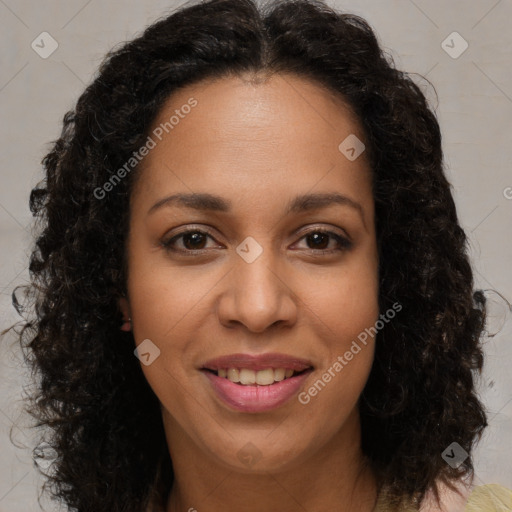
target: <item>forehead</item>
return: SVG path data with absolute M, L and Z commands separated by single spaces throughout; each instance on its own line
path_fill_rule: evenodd
M 362 142 L 365 134 L 357 117 L 343 100 L 320 85 L 294 75 L 277 74 L 267 79 L 256 81 L 247 76 L 228 77 L 212 80 L 206 80 L 179 90 L 172 94 L 161 108 L 149 132 L 156 144 L 141 164 L 141 189 L 154 195 L 164 190 L 175 189 L 197 192 L 205 189 L 230 190 L 238 189 L 241 195 L 252 193 L 284 192 L 292 186 L 310 189 L 320 180 L 324 186 L 338 186 L 344 183 L 353 191 L 368 192 L 370 169 L 364 151 L 355 161 L 350 161 L 340 149 L 340 144 L 353 137 Z
M 356 133 L 363 138 L 363 131 L 359 120 L 348 103 L 321 84 L 292 74 L 277 74 L 264 78 L 257 78 L 253 75 L 240 75 L 205 80 L 175 91 L 162 106 L 153 124 L 153 129 L 164 125 L 177 113 L 181 119 L 174 119 L 172 131 L 165 131 L 164 137 L 169 133 L 186 135 L 191 123 L 196 120 L 192 128 L 196 136 L 213 141 L 214 137 L 220 144 L 227 135 L 232 143 L 244 137 L 249 141 L 255 141 L 269 139 L 286 142 L 291 136 L 298 137 L 302 135 L 314 140 L 324 139 L 328 144 L 330 135 L 345 132 Z M 194 100 L 198 103 L 189 113 L 187 104 Z M 186 124 L 182 122 L 186 116 L 190 119 Z M 236 137 L 232 137 L 234 129 Z M 183 108 L 187 113 L 180 112 Z

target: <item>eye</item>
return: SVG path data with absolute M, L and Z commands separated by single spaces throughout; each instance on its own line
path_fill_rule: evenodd
M 317 229 L 311 230 L 302 237 L 301 240 L 305 239 L 309 247 L 310 251 L 314 254 L 331 254 L 340 251 L 345 251 L 351 248 L 353 244 L 348 238 L 334 232 L 323 229 L 315 228 Z M 329 244 L 332 240 L 334 243 L 334 248 L 329 248 Z
M 190 229 L 161 242 L 161 244 L 166 251 L 182 253 L 186 255 L 203 254 L 209 250 L 205 246 L 209 238 L 215 240 L 208 232 L 200 229 Z M 300 240 L 305 239 L 309 247 L 309 251 L 314 255 L 325 254 L 330 254 L 350 249 L 353 244 L 348 238 L 334 232 L 317 228 L 303 235 Z M 332 241 L 335 247 L 328 248 Z
M 162 242 L 162 246 L 168 251 L 187 253 L 202 253 L 208 250 L 204 246 L 208 238 L 214 239 L 208 232 L 198 229 L 190 229 L 174 236 L 169 239 Z M 176 247 L 177 241 L 181 241 L 181 247 Z

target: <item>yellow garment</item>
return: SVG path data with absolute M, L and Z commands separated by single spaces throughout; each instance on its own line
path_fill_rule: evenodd
M 475 487 L 470 494 L 465 506 L 464 512 L 512 512 L 512 491 L 498 484 L 488 484 Z M 416 512 L 411 508 L 402 509 L 399 511 L 393 510 L 387 505 L 385 495 L 381 495 L 378 500 L 377 505 L 373 512 Z M 446 508 L 446 512 L 451 512 L 450 508 Z
M 471 494 L 466 505 L 465 512 L 512 512 L 512 491 L 502 486 L 495 484 L 487 484 L 475 488 Z

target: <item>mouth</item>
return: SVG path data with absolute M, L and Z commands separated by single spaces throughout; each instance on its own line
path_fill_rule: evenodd
M 310 361 L 281 354 L 266 354 L 254 356 L 243 354 L 227 355 L 204 363 L 199 369 L 207 378 L 216 395 L 222 403 L 238 411 L 251 413 L 264 412 L 279 407 L 289 401 L 291 397 L 298 393 L 304 382 L 314 369 Z
M 216 370 L 207 368 L 203 368 L 203 370 L 219 377 L 224 378 L 233 383 L 244 386 L 269 386 L 274 384 L 303 374 L 313 369 L 313 367 L 298 371 L 292 369 L 278 368 L 268 368 L 256 371 L 248 368 L 221 368 Z

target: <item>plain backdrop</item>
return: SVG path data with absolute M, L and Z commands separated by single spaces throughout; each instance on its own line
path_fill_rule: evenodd
M 426 76 L 436 89 L 438 97 L 427 82 L 416 76 L 437 114 L 442 130 L 447 174 L 452 185 L 461 223 L 470 239 L 470 248 L 477 287 L 495 290 L 512 302 L 512 172 L 512 32 L 510 28 L 512 4 L 511 0 L 345 0 L 330 0 L 330 5 L 342 10 L 362 15 L 376 31 L 381 42 L 400 69 Z M 137 35 L 150 23 L 180 6 L 183 2 L 152 0 L 101 1 L 97 0 L 0 0 L 0 163 L 0 294 L 1 328 L 20 320 L 11 305 L 11 293 L 14 287 L 27 281 L 28 257 L 31 241 L 28 199 L 30 190 L 42 177 L 41 159 L 60 132 L 62 115 L 73 107 L 79 95 L 92 78 L 105 53 L 112 47 Z M 490 425 L 476 453 L 476 484 L 499 483 L 512 489 L 512 357 L 510 312 L 503 301 L 493 299 L 499 296 L 489 291 L 491 318 L 485 343 L 486 367 L 478 388 L 489 413 Z M 20 415 L 24 387 L 30 383 L 19 354 L 12 346 L 15 337 L 7 335 L 0 345 L 0 512 L 28 512 L 41 510 L 36 497 L 42 481 L 34 467 L 31 450 L 32 432 L 25 428 L 27 419 Z M 45 52 L 59 45 L 49 57 L 35 43 L 46 37 Z M 14 424 L 14 440 L 28 448 L 16 448 L 9 439 L 9 429 Z M 46 510 L 57 510 L 56 506 L 43 499 Z

